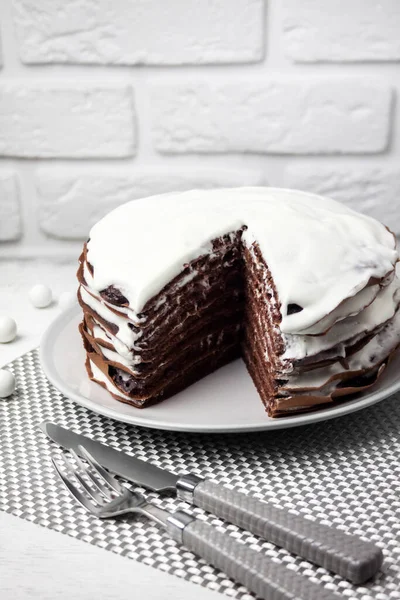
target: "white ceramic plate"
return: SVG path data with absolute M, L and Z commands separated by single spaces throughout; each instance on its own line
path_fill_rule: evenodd
M 238 360 L 224 367 L 162 403 L 145 409 L 138 409 L 115 400 L 100 386 L 90 381 L 84 365 L 85 354 L 78 328 L 81 317 L 81 308 L 77 305 L 68 309 L 53 322 L 43 337 L 40 351 L 42 367 L 51 383 L 66 396 L 93 411 L 125 423 L 159 429 L 192 432 L 240 432 L 286 428 L 308 424 L 344 415 L 364 408 L 382 400 L 400 389 L 400 352 L 374 387 L 338 405 L 311 413 L 272 419 L 267 416 L 254 386 L 242 361 Z

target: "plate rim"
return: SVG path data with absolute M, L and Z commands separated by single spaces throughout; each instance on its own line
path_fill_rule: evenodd
M 68 398 L 87 409 L 117 421 L 137 426 L 153 429 L 192 433 L 245 433 L 284 429 L 312 424 L 344 416 L 371 406 L 385 399 L 400 390 L 400 378 L 383 390 L 379 388 L 367 396 L 335 406 L 308 413 L 272 419 L 262 423 L 251 425 L 222 427 L 221 424 L 203 426 L 195 425 L 191 426 L 170 422 L 166 423 L 161 420 L 144 421 L 140 416 L 140 411 L 132 406 L 132 418 L 118 411 L 97 404 L 90 399 L 76 392 L 70 388 L 58 374 L 54 363 L 51 349 L 56 343 L 61 330 L 74 318 L 78 316 L 80 309 L 79 303 L 75 303 L 68 307 L 52 321 L 42 336 L 39 348 L 39 357 L 42 368 L 47 378 L 56 389 Z

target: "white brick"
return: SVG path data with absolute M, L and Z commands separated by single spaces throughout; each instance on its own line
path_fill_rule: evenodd
M 17 178 L 13 172 L 4 171 L 0 171 L 0 241 L 10 241 L 19 239 L 22 234 L 21 218 L 20 211 L 19 192 Z
M 261 173 L 250 171 L 236 171 L 216 169 L 208 170 L 203 169 L 175 171 L 158 169 L 150 169 L 135 173 L 105 174 L 99 171 L 84 174 L 76 173 L 58 173 L 51 169 L 42 168 L 37 173 L 36 181 L 38 193 L 39 211 L 39 221 L 41 229 L 52 237 L 64 239 L 85 239 L 92 225 L 112 209 L 131 200 L 160 193 L 197 188 L 232 187 L 247 185 L 261 185 L 266 183 Z
M 263 35 L 264 27 L 263 10 L 264 0 L 235 0 L 232 7 L 232 0 L 172 0 L 82 0 L 78 2 L 67 2 L 63 0 L 14 0 L 14 16 L 22 61 L 26 63 L 47 63 L 52 62 L 118 64 L 164 64 L 168 65 L 243 62 L 259 61 L 263 54 Z
M 32 157 L 70 157 L 74 158 L 97 157 L 120 157 L 132 155 L 134 151 L 134 114 L 130 87 L 108 87 L 76 85 L 72 80 L 69 85 L 59 86 L 52 84 L 33 85 L 27 84 L 0 84 L 0 155 L 5 156 Z
M 284 183 L 288 187 L 292 187 L 329 196 L 346 204 L 352 208 L 375 218 L 385 223 L 395 234 L 400 234 L 400 168 L 394 168 L 377 166 L 361 167 L 325 166 L 317 162 L 313 164 L 303 165 L 291 165 L 287 170 Z
M 287 55 L 296 61 L 303 62 L 334 61 L 379 61 L 400 59 L 400 0 L 350 0 L 346 2 L 340 0 L 305 0 L 284 0 L 284 42 Z
M 331 153 L 378 152 L 384 150 L 388 141 L 391 91 L 379 82 L 370 84 L 353 79 L 325 80 L 316 82 L 300 80 L 271 81 L 266 83 L 243 81 L 238 81 L 221 84 L 196 82 L 179 85 L 165 83 L 154 85 L 152 89 L 153 130 L 154 147 L 162 153 L 207 152 L 248 152 L 305 154 L 320 153 Z

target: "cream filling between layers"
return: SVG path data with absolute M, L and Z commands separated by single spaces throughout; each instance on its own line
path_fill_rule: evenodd
M 361 349 L 347 359 L 348 368 L 345 368 L 341 363 L 337 362 L 329 366 L 305 372 L 299 375 L 288 376 L 288 382 L 284 387 L 285 390 L 296 390 L 296 388 L 319 389 L 326 385 L 333 376 L 348 372 L 367 370 L 379 365 L 396 347 L 400 342 L 400 311 L 398 311 L 387 325 L 383 327 L 381 331 Z
M 128 326 L 128 319 L 120 316 L 108 308 L 104 302 L 95 298 L 87 291 L 83 285 L 80 286 L 80 291 L 83 302 L 88 306 L 100 317 L 118 327 L 118 331 L 114 338 L 122 342 L 127 347 L 134 348 L 135 341 L 141 337 L 142 332 L 136 333 Z
M 94 362 L 89 359 L 90 367 L 93 375 L 93 379 L 101 383 L 105 384 L 108 391 L 129 401 L 131 401 L 131 398 L 118 389 L 104 374 L 95 364 Z
M 95 340 L 100 340 L 112 344 L 115 350 L 111 350 L 102 346 L 102 350 L 108 350 L 109 354 L 109 360 L 113 360 L 125 365 L 126 366 L 133 366 L 141 363 L 141 357 L 133 354 L 126 346 L 111 334 L 107 332 L 102 328 L 101 324 L 97 323 L 94 318 L 95 324 L 92 331 L 92 334 Z

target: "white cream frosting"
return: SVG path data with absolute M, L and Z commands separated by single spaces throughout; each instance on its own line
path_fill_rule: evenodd
M 91 229 L 87 259 L 95 270 L 89 286 L 98 292 L 113 284 L 128 299 L 130 308 L 136 314 L 140 313 L 148 300 L 153 297 L 193 259 L 211 251 L 211 240 L 246 226 L 242 241 L 249 246 L 256 240 L 271 271 L 282 307 L 281 331 L 290 334 L 303 333 L 335 309 L 345 299 L 356 295 L 373 278 L 380 279 L 392 270 L 398 257 L 393 237 L 384 226 L 371 218 L 357 213 L 333 200 L 299 191 L 263 187 L 208 190 L 201 190 L 156 196 L 130 202 L 112 211 Z M 303 307 L 302 312 L 286 315 L 287 304 L 297 304 Z M 123 342 L 130 344 L 128 336 L 123 335 Z
M 319 388 L 325 385 L 333 376 L 338 375 L 347 371 L 353 372 L 362 371 L 373 367 L 379 365 L 400 342 L 400 312 L 397 312 L 392 320 L 386 325 L 382 329 L 378 334 L 356 353 L 349 357 L 347 368 L 344 368 L 339 361 L 329 366 L 302 373 L 301 375 L 289 376 L 288 383 L 285 387 L 291 390 L 298 388 Z
M 324 335 L 320 336 L 302 335 L 294 335 L 288 334 L 284 335 L 285 351 L 282 359 L 300 359 L 308 356 L 312 356 L 329 349 L 358 336 L 362 336 L 378 327 L 393 317 L 400 300 L 400 280 L 396 277 L 387 287 L 383 288 L 372 303 L 355 316 L 339 321 Z
M 326 333 L 333 325 L 342 320 L 356 315 L 362 311 L 366 307 L 373 302 L 380 290 L 380 286 L 378 285 L 366 287 L 353 296 L 340 303 L 338 307 L 325 317 L 312 326 L 301 331 L 302 334 L 311 335 L 318 335 Z
M 140 334 L 136 333 L 129 327 L 127 318 L 118 315 L 109 308 L 108 307 L 105 302 L 101 301 L 94 297 L 81 285 L 80 288 L 80 292 L 83 302 L 88 306 L 100 317 L 106 321 L 115 325 L 118 327 L 118 332 L 116 337 L 127 347 L 134 347 L 134 343 L 140 336 Z

